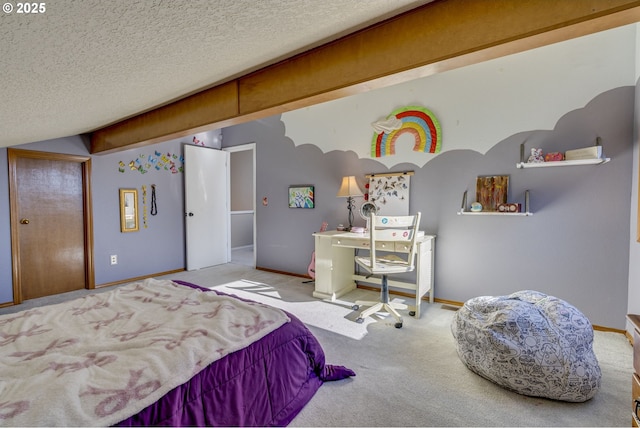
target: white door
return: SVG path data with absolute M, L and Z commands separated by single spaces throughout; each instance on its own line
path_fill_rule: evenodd
M 195 270 L 229 262 L 229 229 L 230 225 L 229 188 L 229 153 L 224 151 L 195 145 L 184 145 L 186 248 L 186 270 Z

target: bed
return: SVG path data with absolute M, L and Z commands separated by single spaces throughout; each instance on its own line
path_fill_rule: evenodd
M 294 315 L 263 304 L 208 290 L 187 282 L 148 279 L 107 292 L 93 294 L 68 302 L 0 316 L 0 424 L 10 426 L 284 426 L 290 423 L 325 381 L 343 379 L 356 374 L 346 367 L 325 364 L 324 352 L 316 338 Z

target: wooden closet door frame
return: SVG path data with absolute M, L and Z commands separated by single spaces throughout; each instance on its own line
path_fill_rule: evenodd
M 83 213 L 84 221 L 85 289 L 95 289 L 93 243 L 93 230 L 91 184 L 91 157 L 57 153 L 8 148 L 7 153 L 9 172 L 9 191 L 10 213 L 11 244 L 12 260 L 13 298 L 14 305 L 22 303 L 21 264 L 19 248 L 19 215 L 17 179 L 17 159 L 21 157 L 46 160 L 56 160 L 81 163 L 82 167 Z

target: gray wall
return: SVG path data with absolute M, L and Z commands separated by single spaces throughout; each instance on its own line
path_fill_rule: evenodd
M 567 300 L 584 312 L 594 324 L 624 329 L 629 257 L 629 204 L 633 159 L 632 141 L 635 87 L 621 87 L 599 95 L 584 108 L 565 114 L 552 131 L 524 131 L 497 143 L 485 156 L 471 150 L 455 150 L 441 154 L 421 168 L 409 164 L 394 166 L 393 171 L 413 170 L 416 174 L 411 178 L 410 212 L 422 211 L 422 230 L 436 235 L 435 296 L 440 299 L 462 302 L 477 295 L 501 295 L 524 289 L 535 289 Z M 312 235 L 324 220 L 332 227 L 346 222 L 346 201 L 335 196 L 343 175 L 355 175 L 363 185 L 366 173 L 389 172 L 372 159 L 358 159 L 353 152 L 336 150 L 326 153 L 309 144 L 297 146 L 288 138 L 280 116 L 224 129 L 224 146 L 230 146 L 255 141 L 257 145 L 257 199 L 268 198 L 268 205 L 257 204 L 257 266 L 304 274 L 314 245 Z M 510 201 L 523 202 L 524 190 L 530 189 L 533 217 L 457 216 L 464 189 L 472 195 L 477 175 L 510 175 Z M 602 138 L 606 155 L 612 158 L 611 162 L 598 166 L 533 169 L 516 169 L 521 143 L 551 151 L 561 151 L 594 143 L 594 131 Z M 290 209 L 287 205 L 287 189 L 290 184 L 313 183 L 316 194 L 316 209 Z M 357 217 L 356 224 L 365 223 Z
M 155 152 L 180 156 L 182 152 L 182 141 L 191 142 L 187 138 L 112 154 L 91 156 L 92 170 L 92 188 L 95 271 L 95 281 L 97 285 L 105 284 L 125 279 L 178 269 L 185 267 L 184 233 L 183 173 L 153 167 L 145 169 L 146 173 L 130 170 L 129 163 L 142 158 L 161 158 Z M 138 188 L 140 231 L 127 233 L 120 233 L 119 188 Z M 22 145 L 21 149 L 83 155 L 89 155 L 87 143 L 81 136 L 75 136 Z M 150 215 L 151 199 L 151 184 L 155 184 L 158 213 L 154 216 Z M 143 184 L 147 189 L 147 215 L 146 228 L 143 216 L 144 205 L 142 189 Z M 7 283 L 3 277 L 2 302 L 13 300 L 12 294 L 7 294 Z M 118 265 L 110 265 L 108 257 L 113 254 L 118 255 Z M 2 234 L 8 227 L 8 223 L 0 223 Z M 173 160 L 177 167 L 183 165 L 179 158 Z M 124 172 L 120 172 L 120 162 L 125 163 Z M 6 157 L 6 149 L 1 152 Z M 9 276 L 8 284 L 12 284 Z

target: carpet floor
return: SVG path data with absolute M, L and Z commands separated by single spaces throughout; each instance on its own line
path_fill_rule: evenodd
M 624 334 L 595 331 L 594 349 L 602 371 L 602 387 L 594 398 L 584 403 L 569 403 L 525 396 L 505 390 L 468 370 L 457 356 L 450 328 L 455 309 L 446 305 L 423 302 L 421 319 L 410 317 L 403 310 L 404 324 L 401 329 L 394 328 L 394 318 L 383 315 L 373 317 L 360 324 L 355 323 L 356 314 L 350 307 L 358 299 L 374 300 L 379 296 L 374 292 L 357 289 L 333 303 L 312 298 L 313 285 L 300 278 L 259 271 L 244 265 L 231 263 L 206 269 L 169 275 L 160 278 L 182 280 L 262 302 L 287 310 L 301 319 L 317 337 L 325 350 L 327 363 L 347 366 L 357 372 L 355 377 L 341 381 L 325 383 L 310 402 L 292 422 L 290 426 L 308 427 L 317 426 L 629 426 L 631 422 L 631 404 L 632 348 Z M 46 298 L 29 300 L 20 305 L 0 309 L 0 314 L 12 312 L 77 297 L 87 292 L 83 290 Z

